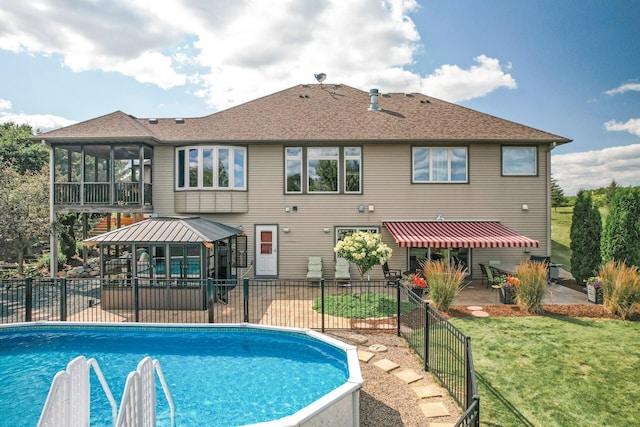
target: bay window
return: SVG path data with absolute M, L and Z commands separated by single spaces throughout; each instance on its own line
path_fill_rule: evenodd
M 200 189 L 223 190 L 246 190 L 246 149 L 237 147 L 201 146 L 196 147 L 181 147 L 176 150 L 176 189 Z

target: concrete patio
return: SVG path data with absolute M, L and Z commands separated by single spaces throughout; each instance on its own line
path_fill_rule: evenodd
M 474 280 L 461 290 L 453 305 L 467 306 L 474 305 L 500 305 L 499 289 L 487 288 L 486 283 L 482 283 L 478 280 Z M 543 304 L 589 304 L 586 293 L 574 290 L 568 287 L 558 284 L 549 284 L 543 300 Z

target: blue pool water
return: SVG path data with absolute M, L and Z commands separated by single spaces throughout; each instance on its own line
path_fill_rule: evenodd
M 345 351 L 302 334 L 243 328 L 200 328 L 142 327 L 138 328 L 109 326 L 84 327 L 72 326 L 40 326 L 0 329 L 0 404 L 1 424 L 9 426 L 36 426 L 53 378 L 56 372 L 66 369 L 68 362 L 80 355 L 96 359 L 119 406 L 128 373 L 136 369 L 138 363 L 145 355 L 159 360 L 175 404 L 177 426 L 234 426 L 273 420 L 293 414 L 346 382 L 349 377 Z M 92 370 L 91 426 L 111 425 L 110 407 Z M 158 381 L 158 425 L 169 425 L 169 409 Z

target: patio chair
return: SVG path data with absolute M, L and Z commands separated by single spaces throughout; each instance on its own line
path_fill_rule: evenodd
M 487 287 L 488 289 L 489 285 L 488 275 L 486 271 L 486 265 L 481 263 L 479 263 L 479 266 L 481 270 L 482 279 L 481 284 L 487 283 Z
M 322 280 L 322 257 L 313 256 L 308 258 L 308 265 L 307 280 L 318 281 Z
M 482 264 L 481 265 L 484 271 L 484 275 L 488 276 L 487 277 L 487 289 L 490 286 L 499 284 L 499 280 L 496 273 L 494 269 L 490 268 L 492 267 Z
M 396 285 L 398 281 L 402 276 L 402 271 L 399 269 L 390 269 L 388 265 L 389 264 L 385 262 L 382 266 L 383 271 L 385 279 L 387 280 L 387 285 Z
M 350 281 L 350 264 L 347 259 L 338 257 L 336 261 L 335 270 L 335 281 Z

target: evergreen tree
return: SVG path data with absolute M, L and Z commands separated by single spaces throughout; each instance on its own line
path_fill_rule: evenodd
M 582 283 L 583 280 L 594 275 L 594 272 L 599 269 L 601 262 L 600 239 L 601 241 L 602 227 L 601 217 L 597 207 L 592 201 L 591 195 L 590 191 L 580 190 L 577 195 L 573 213 L 572 222 L 570 232 L 570 246 L 572 251 L 571 260 L 571 270 L 572 274 L 578 283 Z
M 605 201 L 606 205 L 610 206 L 617 189 L 619 188 L 615 180 L 616 179 L 613 179 L 610 185 L 605 190 Z
M 553 208 L 561 207 L 566 206 L 567 202 L 567 198 L 566 198 L 562 189 L 554 178 L 551 178 L 551 203 Z
M 613 261 L 612 260 L 624 262 L 628 265 L 640 265 L 640 187 L 629 188 L 618 188 L 615 193 L 610 206 L 610 211 L 607 217 L 605 227 L 603 232 L 601 245 L 603 262 Z

